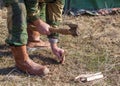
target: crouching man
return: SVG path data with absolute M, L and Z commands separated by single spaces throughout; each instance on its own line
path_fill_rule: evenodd
M 29 37 L 27 27 L 27 22 L 28 22 L 36 27 L 36 31 L 40 33 L 40 34 L 47 35 L 49 39 L 50 45 L 53 52 L 61 61 L 62 59 L 61 57 L 63 53 L 64 55 L 64 50 L 58 47 L 57 44 L 58 38 L 58 34 L 54 33 L 51 34 L 49 30 L 50 26 L 50 25 L 55 26 L 57 26 L 59 21 L 60 21 L 59 18 L 61 18 L 62 12 L 61 10 L 63 7 L 61 0 L 7 0 L 3 0 L 8 10 L 8 20 L 7 18 L 8 28 L 9 34 L 7 40 L 6 38 L 6 43 L 9 44 L 13 55 L 16 63 L 16 66 L 21 70 L 30 74 L 37 75 L 45 75 L 49 73 L 49 69 L 45 66 L 38 64 L 34 62 L 30 59 L 28 54 L 27 52 L 26 45 L 31 42 L 28 42 Z M 38 8 L 39 3 L 45 3 L 43 2 L 48 1 L 46 2 L 50 4 L 48 5 L 47 5 L 49 9 L 45 9 L 50 11 L 46 11 L 46 14 L 49 14 L 45 17 L 48 17 L 47 23 L 46 23 L 41 19 L 40 18 L 39 8 Z M 61 9 L 58 9 L 59 8 Z

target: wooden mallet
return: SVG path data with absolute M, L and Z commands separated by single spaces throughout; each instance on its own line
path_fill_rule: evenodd
M 71 36 L 75 37 L 79 35 L 78 26 L 79 25 L 73 24 L 65 24 L 69 26 L 69 30 L 68 28 L 55 28 L 51 27 L 50 30 L 51 33 L 57 33 L 65 35 L 73 35 Z

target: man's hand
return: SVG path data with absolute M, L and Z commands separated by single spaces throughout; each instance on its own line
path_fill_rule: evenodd
M 36 28 L 40 33 L 41 34 L 46 35 L 50 35 L 50 30 L 49 32 L 50 25 L 49 25 L 41 20 L 39 19 L 33 22 L 33 26 L 34 24 L 36 27 Z
M 65 58 L 64 53 L 65 53 L 63 49 L 59 48 L 56 43 L 52 44 L 51 45 L 52 51 L 58 58 L 60 63 L 64 63 Z

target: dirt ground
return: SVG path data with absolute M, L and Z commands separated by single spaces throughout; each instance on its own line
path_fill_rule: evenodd
M 38 50 L 37 50 L 33 52 L 29 52 L 30 58 L 34 60 L 36 62 L 40 64 L 46 65 L 50 70 L 50 74 L 44 77 L 35 76 L 23 73 L 15 67 L 15 63 L 12 55 L 8 45 L 5 44 L 5 38 L 6 40 L 8 34 L 7 30 L 6 19 L 5 11 L 2 11 L 2 15 L 0 15 L 1 18 L 0 23 L 0 86 L 120 86 L 120 14 L 103 16 L 87 16 L 89 15 L 75 17 L 71 16 L 63 16 L 63 26 L 65 22 L 66 22 L 78 24 L 79 28 L 80 35 L 79 36 L 75 38 L 71 36 L 68 36 L 60 35 L 60 41 L 59 46 L 66 50 L 66 60 L 64 64 L 60 64 L 55 60 L 57 60 L 55 56 L 52 53 L 50 49 Z M 79 81 L 74 81 L 75 77 L 81 74 L 95 73 L 97 72 L 101 72 L 104 74 L 104 78 L 102 79 L 84 83 Z M 46 38 L 46 36 L 42 36 L 42 39 Z

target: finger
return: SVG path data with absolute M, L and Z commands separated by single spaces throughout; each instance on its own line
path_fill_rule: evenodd
M 65 56 L 64 52 L 61 52 L 60 55 L 60 63 L 63 64 L 65 60 Z
M 60 63 L 62 59 L 61 58 L 60 52 L 57 52 L 56 55 L 59 61 Z

